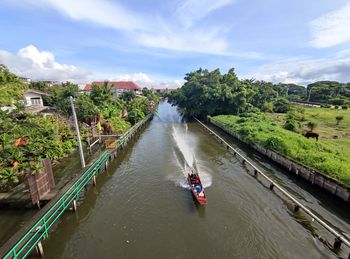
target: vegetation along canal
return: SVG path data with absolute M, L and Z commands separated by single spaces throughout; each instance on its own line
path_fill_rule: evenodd
M 165 102 L 159 104 L 157 115 L 143 133 L 128 146 L 110 166 L 107 173 L 99 176 L 97 186 L 88 192 L 76 213 L 65 213 L 58 227 L 45 243 L 45 258 L 189 258 L 193 256 L 197 258 L 330 258 L 338 256 L 347 256 L 348 250 L 344 245 L 337 255 L 329 249 L 320 239 L 326 239 L 332 242 L 334 238 L 301 212 L 293 212 L 287 200 L 260 184 L 246 172 L 245 167 L 226 149 L 213 138 L 197 123 L 184 123 L 176 108 Z M 251 151 L 243 150 L 264 170 L 306 205 L 321 214 L 322 218 L 350 234 L 350 218 L 346 206 L 336 205 L 330 197 L 326 197 L 314 190 L 306 191 L 307 187 L 290 178 L 279 169 Z M 185 161 L 197 164 L 201 178 L 206 190 L 208 204 L 204 207 L 197 206 L 186 186 L 185 169 Z M 238 144 L 231 139 L 230 143 L 237 147 Z

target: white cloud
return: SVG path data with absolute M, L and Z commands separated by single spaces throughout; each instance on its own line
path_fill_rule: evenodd
M 63 81 L 80 82 L 88 79 L 90 73 L 81 69 L 80 69 L 73 65 L 61 64 L 55 61 L 55 57 L 51 52 L 45 51 L 39 51 L 34 45 L 30 45 L 26 47 L 19 50 L 17 54 L 13 54 L 4 50 L 0 50 L 0 63 L 4 64 L 9 67 L 12 72 L 19 76 L 28 77 L 34 80 L 46 80 Z
M 350 82 L 350 51 L 343 51 L 340 53 L 336 53 L 333 57 L 316 59 L 289 59 L 263 65 L 253 74 L 245 76 L 245 78 L 253 78 L 267 81 L 287 83 L 294 83 L 306 85 L 312 82 L 323 80 L 333 80 L 343 82 Z
M 102 0 L 97 1 L 93 0 L 22 0 L 33 5 L 41 8 L 49 7 L 74 20 L 91 22 L 121 31 L 130 38 L 130 42 L 135 42 L 143 47 L 160 48 L 168 50 L 183 51 L 239 57 L 257 59 L 261 58 L 258 53 L 247 52 L 233 52 L 228 49 L 229 45 L 224 32 L 227 28 L 222 28 L 206 25 L 205 29 L 200 26 L 191 26 L 196 22 L 218 9 L 234 2 L 236 0 L 206 0 L 200 1 L 190 0 L 186 0 L 180 3 L 175 11 L 176 20 L 168 18 L 139 12 L 134 12 L 124 7 L 118 2 L 114 1 Z
M 310 43 L 313 47 L 320 48 L 325 48 L 330 47 L 346 42 L 350 40 L 350 3 L 349 3 L 340 9 L 326 14 L 316 19 L 311 22 L 311 30 L 312 38 Z
M 182 24 L 187 28 L 191 27 L 194 23 L 200 20 L 208 15 L 212 12 L 223 7 L 228 5 L 234 2 L 233 0 L 200 0 L 202 1 L 194 0 L 182 0 L 178 6 L 175 12 L 176 18 L 179 19 Z

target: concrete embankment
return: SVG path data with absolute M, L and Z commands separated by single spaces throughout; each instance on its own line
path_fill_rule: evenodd
M 276 152 L 268 149 L 259 144 L 252 144 L 248 142 L 245 138 L 238 133 L 226 127 L 219 122 L 212 118 L 208 118 L 209 122 L 214 125 L 221 129 L 225 132 L 251 147 L 274 162 L 287 170 L 291 173 L 306 180 L 306 181 L 323 189 L 346 202 L 350 203 L 350 188 L 342 185 L 342 184 L 331 178 L 314 169 L 304 165 L 283 155 Z

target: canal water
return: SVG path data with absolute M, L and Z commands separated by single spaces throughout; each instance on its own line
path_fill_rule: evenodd
M 290 203 L 279 194 L 269 190 L 248 174 L 246 168 L 197 123 L 184 123 L 176 108 L 163 101 L 159 106 L 158 113 L 144 131 L 130 143 L 129 147 L 119 153 L 118 158 L 110 166 L 108 171 L 97 178 L 97 186 L 87 192 L 76 213 L 66 212 L 48 239 L 44 241 L 45 258 L 285 258 L 330 258 L 338 256 L 347 256 L 348 249 L 344 248 L 337 255 L 329 249 L 322 239 L 332 240 L 332 236 L 301 212 L 292 212 Z M 350 233 L 350 216 L 345 206 L 337 205 L 328 197 L 324 197 L 316 191 L 309 192 L 302 189 L 308 187 L 285 175 L 281 169 L 271 165 L 262 158 L 229 139 L 231 143 L 246 152 L 259 166 L 311 208 L 321 213 L 324 219 Z M 208 204 L 204 207 L 196 204 L 186 184 L 186 164 L 193 164 L 198 168 L 199 174 L 205 186 Z

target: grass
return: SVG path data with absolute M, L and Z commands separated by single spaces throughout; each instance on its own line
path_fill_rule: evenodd
M 314 168 L 340 182 L 350 188 L 350 110 L 335 110 L 324 108 L 306 108 L 304 114 L 304 119 L 298 133 L 283 129 L 286 118 L 286 114 L 254 114 L 237 116 L 233 115 L 221 115 L 213 117 L 212 119 L 237 132 L 244 136 L 248 142 L 254 143 L 258 143 L 268 148 L 278 152 L 290 158 L 308 166 Z M 313 130 L 321 135 L 318 143 L 313 139 L 307 139 L 300 133 L 307 130 L 306 124 L 310 120 L 315 121 L 319 125 Z M 335 117 L 343 114 L 344 118 L 337 126 Z

